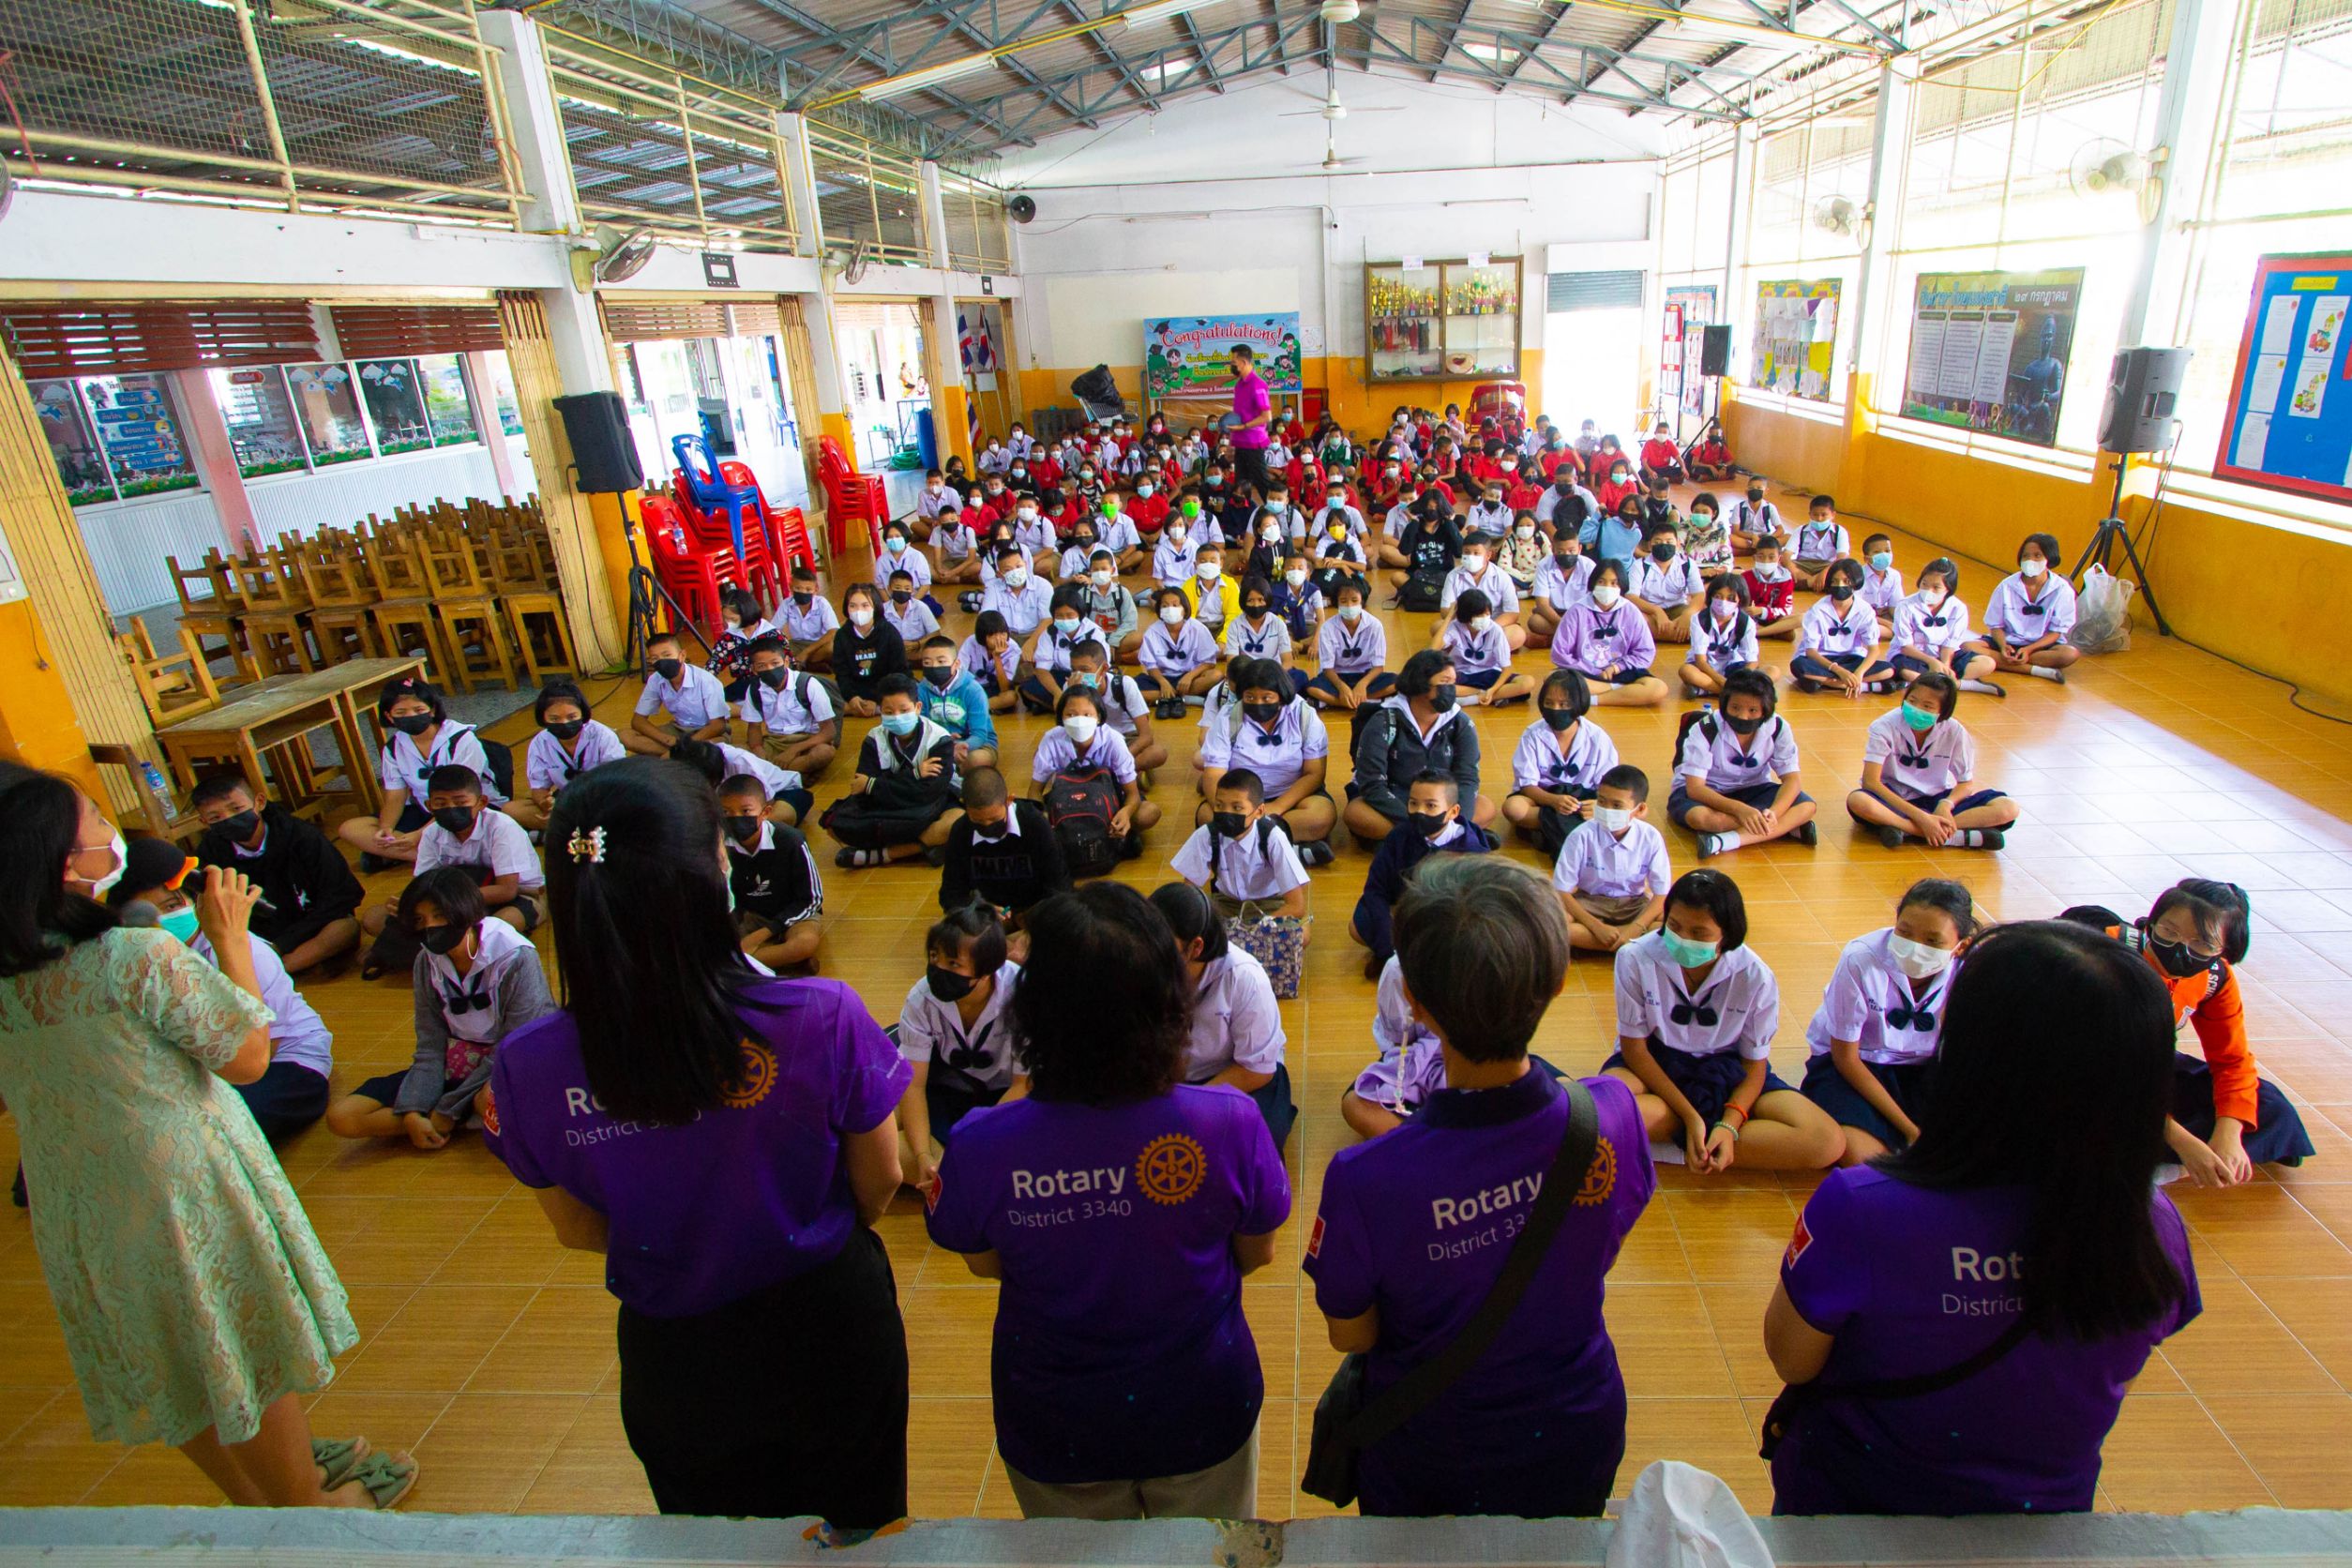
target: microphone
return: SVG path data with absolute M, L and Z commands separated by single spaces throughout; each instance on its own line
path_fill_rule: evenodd
M 205 886 L 207 878 L 214 870 L 226 868 L 217 867 L 198 867 L 190 869 L 182 883 L 181 890 L 191 901 L 200 897 Z M 254 908 L 262 912 L 275 914 L 276 907 L 264 896 L 257 896 Z

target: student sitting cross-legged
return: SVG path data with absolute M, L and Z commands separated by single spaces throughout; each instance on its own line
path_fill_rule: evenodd
M 716 740 L 726 735 L 730 706 L 725 686 L 712 671 L 685 661 L 682 638 L 675 632 L 660 632 L 648 640 L 646 652 L 652 666 L 627 728 L 621 737 L 628 751 L 640 755 L 665 756 L 679 739 Z M 745 651 L 747 670 L 748 643 Z
M 1667 804 L 1668 819 L 1697 836 L 1699 855 L 1705 858 L 1786 837 L 1811 847 L 1817 842 L 1817 804 L 1802 788 L 1798 748 L 1789 721 L 1776 713 L 1778 690 L 1769 676 L 1754 667 L 1733 672 L 1724 683 L 1722 709 L 1691 716 L 1683 728 L 1674 786 Z
M 956 643 L 944 635 L 934 635 L 923 641 L 915 653 L 922 685 L 918 695 L 924 715 L 957 739 L 956 762 L 959 773 L 996 764 L 998 741 L 988 693 L 957 658 Z
M 813 797 L 797 773 L 780 769 L 753 753 L 725 743 L 685 740 L 674 745 L 670 757 L 696 770 L 716 792 L 728 778 L 748 776 L 761 783 L 767 797 L 765 817 L 780 825 L 797 826 L 813 805 Z
M 1446 1087 L 1442 1045 L 1436 1033 L 1417 1018 L 1404 990 L 1401 965 L 1393 954 L 1380 972 L 1371 1031 L 1378 1054 L 1342 1095 L 1342 1118 L 1360 1138 L 1376 1138 L 1403 1125 L 1431 1095 Z
M 1841 1165 L 1862 1165 L 1916 1139 L 1937 1049 L 1950 981 L 1956 957 L 1977 929 L 1972 897 L 1962 883 L 1934 877 L 1914 882 L 1899 898 L 1893 925 L 1855 939 L 1845 946 L 1806 1032 L 1811 1054 L 1802 1086 L 1805 1096 L 1839 1123 L 1847 1139 Z
M 415 1061 L 407 1070 L 369 1078 L 327 1108 L 329 1128 L 344 1138 L 406 1138 L 420 1150 L 438 1150 L 477 1113 L 476 1099 L 488 1084 L 498 1043 L 517 1029 L 555 1010 L 536 949 L 530 940 L 489 914 L 480 888 L 464 869 L 453 866 L 423 871 L 402 893 L 398 911 L 401 923 L 415 932 L 422 949 L 414 964 Z
M 241 773 L 202 778 L 189 794 L 190 807 L 207 829 L 197 843 L 196 856 L 204 866 L 232 867 L 249 878 L 266 901 L 251 910 L 250 931 L 278 948 L 288 971 L 298 974 L 318 966 L 328 978 L 345 966 L 361 932 L 356 915 L 365 895 L 347 860 L 332 839 L 317 826 L 258 796 Z
M 417 838 L 416 872 L 420 876 L 438 867 L 456 867 L 475 882 L 490 916 L 526 935 L 537 927 L 544 913 L 542 866 L 526 830 L 512 818 L 487 806 L 482 782 L 470 767 L 448 763 L 433 771 L 426 802 L 431 817 Z M 381 939 L 363 961 L 363 977 L 371 978 L 410 959 L 416 932 L 399 917 L 405 897 L 362 911 L 362 927 Z
M 1022 967 L 1007 957 L 1007 936 L 993 909 L 976 901 L 943 914 L 925 935 L 926 972 L 911 988 L 902 1004 L 894 1037 L 913 1076 L 898 1105 L 898 1143 L 902 1183 L 931 1198 L 942 1152 L 967 1114 L 1025 1094 L 1028 1083 L 1017 1051 L 1018 1035 L 1006 1015 Z
M 963 816 L 952 826 L 946 843 L 940 899 L 942 910 L 956 910 L 976 900 L 992 907 L 1009 930 L 1019 931 L 1026 912 L 1046 897 L 1069 890 L 1073 882 L 1059 841 L 1039 802 L 1012 798 L 1006 778 L 995 768 L 978 768 L 965 777 L 961 798 Z
M 1364 970 L 1367 979 L 1376 977 L 1393 951 L 1392 911 L 1422 861 L 1442 853 L 1489 853 L 1499 846 L 1494 836 L 1464 814 L 1457 779 L 1433 769 L 1415 776 L 1410 784 L 1404 830 L 1393 833 L 1380 844 L 1350 920 L 1349 937 L 1368 949 Z
M 782 639 L 761 639 L 747 651 L 753 682 L 740 708 L 747 737 L 755 737 L 762 752 L 777 765 L 813 780 L 822 775 L 837 756 L 843 724 L 831 695 L 816 676 L 794 671 L 791 653 Z
M 829 807 L 820 822 L 842 843 L 835 863 L 843 867 L 867 867 L 922 856 L 938 863 L 959 810 L 955 803 L 961 785 L 955 762 L 956 738 L 922 714 L 915 681 L 903 673 L 885 676 L 877 687 L 880 719 L 864 740 L 851 790 Z
M 503 809 L 527 829 L 541 829 L 557 792 L 580 774 L 628 754 L 620 737 L 609 727 L 590 716 L 589 701 L 577 684 L 567 679 L 550 682 L 535 699 L 535 717 L 541 727 L 529 743 L 525 759 L 526 797 L 507 802 Z
M 1513 754 L 1514 792 L 1502 803 L 1502 815 L 1545 854 L 1556 855 L 1563 840 L 1590 818 L 1599 779 L 1619 762 L 1619 754 L 1613 740 L 1589 716 L 1592 701 L 1590 687 L 1578 671 L 1556 669 L 1545 678 L 1538 695 L 1537 720 L 1525 730 Z
M 1178 1074 L 1181 1081 L 1195 1084 L 1228 1084 L 1248 1095 L 1262 1116 L 1277 1153 L 1285 1146 L 1296 1114 L 1285 1057 L 1287 1042 L 1279 1006 L 1269 974 L 1253 955 L 1229 943 L 1227 924 L 1206 894 L 1187 882 L 1169 882 L 1155 889 L 1149 899 L 1168 926 L 1194 989 L 1188 1044 Z
M 1560 1081 L 1528 1057 L 1529 1043 L 1565 982 L 1570 947 L 1560 907 L 1540 880 L 1499 856 L 1440 857 L 1422 868 L 1395 911 L 1396 945 L 1404 1000 L 1440 1043 L 1444 1087 L 1427 1094 L 1406 1124 L 1334 1155 L 1304 1263 L 1334 1348 L 1362 1354 L 1371 1400 L 1442 1351 L 1476 1315 L 1523 1240 L 1534 1267 L 1506 1327 L 1461 1376 L 1441 1386 L 1419 1413 L 1361 1451 L 1357 1469 L 1363 1515 L 1497 1515 L 1538 1518 L 1601 1514 L 1625 1451 L 1626 1394 L 1602 1309 L 1607 1272 L 1656 1184 L 1636 1096 L 1608 1078 Z
M 813 970 L 820 942 L 823 892 L 821 873 L 807 839 L 796 827 L 774 819 L 767 787 L 761 777 L 747 773 L 726 777 L 718 786 L 735 919 L 744 952 L 779 972 L 805 964 Z
M 1847 808 L 1855 822 L 1874 828 L 1890 850 L 1913 837 L 1932 848 L 2000 850 L 2020 811 L 2017 803 L 1999 790 L 1975 787 L 1975 741 L 1954 716 L 1959 687 L 1951 675 L 1930 671 L 1912 679 L 1898 708 L 1874 720 L 1866 734 L 1861 787 L 1848 794 Z
M 1266 810 L 1264 780 L 1251 768 L 1237 766 L 1220 772 L 1207 804 L 1211 813 L 1173 857 L 1170 867 L 1187 882 L 1208 893 L 1221 915 L 1229 921 L 1252 922 L 1270 916 L 1305 917 L 1307 873 L 1281 819 Z
M 1577 948 L 1612 954 L 1659 926 L 1672 875 L 1664 837 L 1646 818 L 1650 785 L 1646 774 L 1630 764 L 1618 764 L 1601 776 L 1589 823 L 1566 838 L 1556 859 L 1552 880 L 1569 921 L 1571 943 Z

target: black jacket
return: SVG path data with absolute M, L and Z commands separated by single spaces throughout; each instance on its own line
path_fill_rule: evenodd
M 297 818 L 276 802 L 261 807 L 266 833 L 260 856 L 241 856 L 224 833 L 208 830 L 198 842 L 198 859 L 204 866 L 232 867 L 250 878 L 272 908 L 256 907 L 251 913 L 251 929 L 285 952 L 308 941 L 333 921 L 354 914 L 363 898 L 363 889 L 337 844 L 314 824 Z
M 1376 852 L 1364 891 L 1353 911 L 1352 925 L 1357 934 L 1383 964 L 1394 952 L 1392 912 L 1396 899 L 1401 897 L 1412 868 L 1428 856 L 1444 852 L 1485 853 L 1497 849 L 1499 840 L 1470 821 L 1467 809 L 1459 820 L 1462 831 L 1450 844 L 1435 846 L 1408 825 L 1389 834 Z
M 975 898 L 1018 912 L 1073 886 L 1061 847 L 1040 803 L 1018 798 L 1008 804 L 1017 820 L 1018 831 L 993 840 L 978 837 L 969 816 L 962 817 L 952 826 L 945 847 L 944 869 L 940 899 L 942 910 L 957 910 Z
M 1353 778 L 1357 797 L 1392 821 L 1402 821 L 1411 779 L 1427 769 L 1448 774 L 1457 781 L 1466 813 L 1479 789 L 1481 754 L 1478 732 L 1467 715 L 1457 708 L 1453 718 L 1437 729 L 1425 746 L 1400 697 L 1384 703 L 1363 724 L 1354 746 Z

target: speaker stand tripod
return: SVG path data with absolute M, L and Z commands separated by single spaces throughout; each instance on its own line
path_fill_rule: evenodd
M 712 647 L 696 624 L 638 556 L 637 531 L 641 520 L 626 493 L 621 497 L 624 530 L 631 564 L 627 577 L 628 598 L 626 656 L 626 665 L 643 676 L 651 671 L 650 641 L 663 633 L 656 613 L 656 600 L 670 609 L 672 626 L 693 636 L 708 656 Z
M 2086 568 L 2093 563 L 2108 570 L 2112 549 L 2119 544 L 2132 568 L 2142 597 L 2162 636 L 2172 636 L 2128 529 L 2120 518 L 2120 503 L 2127 477 L 2130 454 L 2116 454 L 2116 474 L 2108 514 L 2099 524 L 2070 575 L 2078 583 Z

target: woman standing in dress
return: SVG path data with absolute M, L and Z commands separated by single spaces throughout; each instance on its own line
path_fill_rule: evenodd
M 302 1398 L 331 1380 L 333 1358 L 357 1339 L 343 1290 L 281 1169 L 233 1085 L 257 1080 L 269 1066 L 271 1011 L 261 1002 L 248 931 L 253 887 L 234 870 L 212 871 L 197 908 L 219 969 L 161 930 L 124 928 L 98 900 L 124 873 L 126 847 L 92 802 L 68 780 L 0 763 L 0 1096 L 18 1118 L 37 1244 L 95 1439 L 136 1444 L 160 1440 L 179 1447 L 237 1505 L 390 1507 L 414 1485 L 417 1467 L 405 1455 L 371 1455 L 362 1440 L 313 1445 Z

